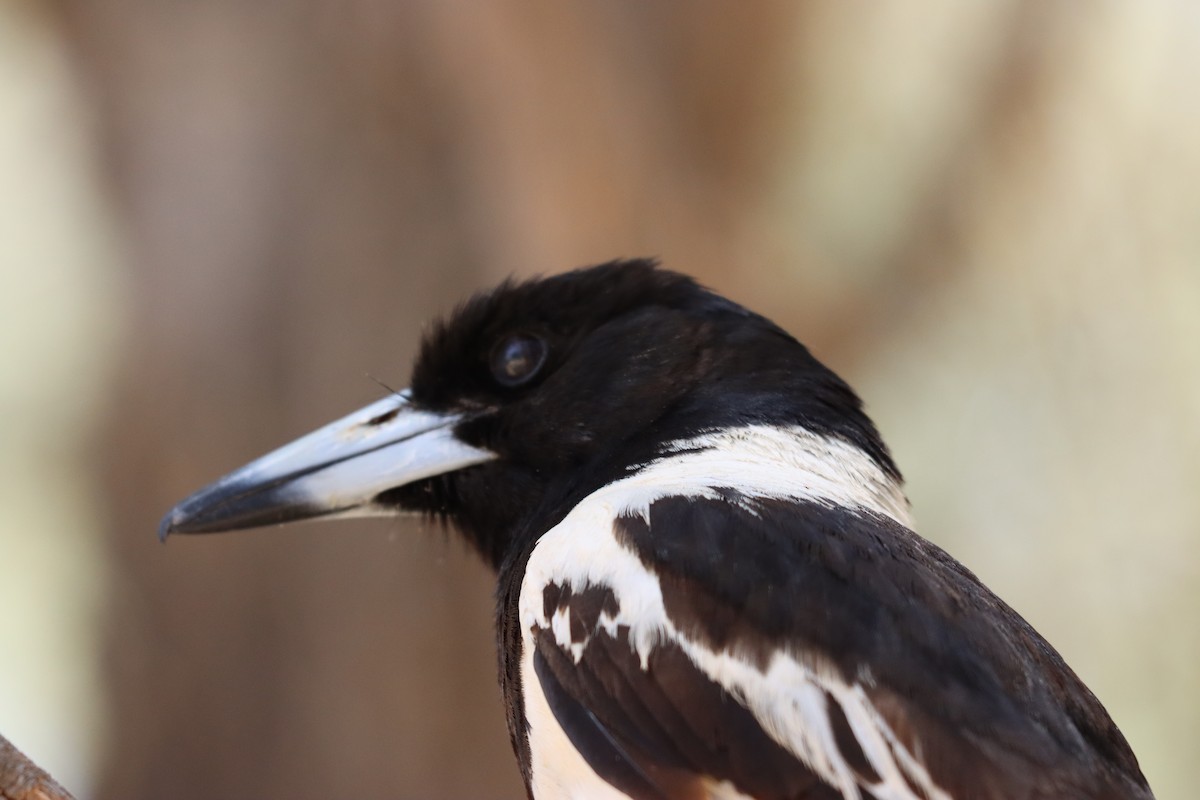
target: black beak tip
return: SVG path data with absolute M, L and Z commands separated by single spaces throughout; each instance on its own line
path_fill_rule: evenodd
M 177 507 L 166 514 L 161 521 L 158 527 L 158 538 L 161 543 L 165 543 L 168 537 L 176 528 L 181 519 L 181 515 Z
M 270 484 L 261 487 L 251 484 L 223 480 L 201 490 L 177 504 L 162 519 L 158 527 L 158 540 L 165 543 L 168 537 L 177 534 L 204 534 L 242 530 L 325 516 L 345 510 L 341 508 L 330 508 L 305 502 L 285 487 L 281 488 Z
M 204 522 L 207 518 L 204 505 L 198 505 L 194 502 L 195 494 L 171 508 L 159 523 L 157 535 L 160 542 L 165 543 L 171 534 L 181 534 L 205 532 Z

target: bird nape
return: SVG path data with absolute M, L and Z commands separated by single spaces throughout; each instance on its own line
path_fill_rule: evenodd
M 422 512 L 449 519 L 498 574 L 500 674 L 511 738 L 528 792 L 532 798 L 755 798 L 893 800 L 1152 798 L 1132 751 L 1100 703 L 1044 639 L 952 557 L 912 532 L 898 469 L 854 392 L 779 326 L 650 261 L 632 259 L 499 287 L 471 298 L 426 335 L 407 388 L 255 461 L 184 500 L 164 518 L 160 535 L 224 531 L 318 517 Z

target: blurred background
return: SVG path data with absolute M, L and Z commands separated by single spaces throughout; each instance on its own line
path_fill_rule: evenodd
M 966 563 L 1056 645 L 1122 726 L 1160 800 L 1194 797 L 1200 764 L 1200 222 L 1200 5 L 1184 3 L 926 2 L 919 7 L 853 2 L 498 2 L 7 0 L 0 2 L 0 614 L 0 731 L 82 798 L 519 798 L 495 677 L 490 576 L 456 540 L 407 520 L 342 522 L 156 543 L 157 520 L 181 496 L 272 447 L 382 395 L 375 379 L 402 386 L 424 320 L 503 276 L 553 272 L 618 256 L 653 255 L 785 325 L 860 389 L 906 473 L 920 531 Z

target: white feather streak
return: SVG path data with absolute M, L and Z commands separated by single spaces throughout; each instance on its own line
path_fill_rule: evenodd
M 667 616 L 658 579 L 613 534 L 616 517 L 636 513 L 647 519 L 652 502 L 665 496 L 719 497 L 714 488 L 732 488 L 746 497 L 800 500 L 874 511 L 908 525 L 908 504 L 899 488 L 866 454 L 840 440 L 818 436 L 802 428 L 784 429 L 753 426 L 711 433 L 671 445 L 667 456 L 590 495 L 539 540 L 527 565 L 518 607 L 524 635 L 523 688 L 546 704 L 531 668 L 532 629 L 552 630 L 556 641 L 578 661 L 589 642 L 571 642 L 569 612 L 564 608 L 547 620 L 542 601 L 544 588 L 552 583 L 580 592 L 594 585 L 613 589 L 620 612 L 601 614 L 598 627 L 614 637 L 619 626 L 628 626 L 630 645 L 644 670 L 656 645 L 667 640 L 680 647 L 702 672 L 747 706 L 767 733 L 849 800 L 860 800 L 862 787 L 881 800 L 919 800 L 910 783 L 931 800 L 949 800 L 914 754 L 907 751 L 863 691 L 869 674 L 849 683 L 811 654 L 778 651 L 763 670 L 731 651 L 718 652 L 683 635 Z M 826 696 L 839 704 L 861 749 L 881 779 L 875 784 L 860 782 L 835 743 Z M 552 713 L 533 702 L 530 709 L 535 788 L 539 770 L 559 774 L 550 751 L 561 752 L 562 731 L 545 739 L 536 729 L 553 723 Z

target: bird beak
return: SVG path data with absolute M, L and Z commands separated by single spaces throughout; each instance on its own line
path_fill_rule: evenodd
M 352 516 L 395 512 L 373 503 L 382 492 L 419 480 L 493 460 L 496 454 L 465 444 L 454 435 L 455 428 L 463 419 L 460 415 L 435 413 L 414 408 L 406 391 L 377 402 L 309 434 L 229 474 L 180 502 L 166 515 L 159 528 L 160 540 L 172 533 L 205 533 L 241 529 L 331 515 Z

